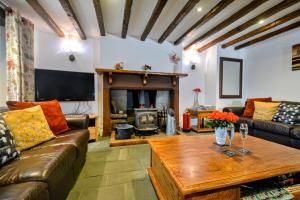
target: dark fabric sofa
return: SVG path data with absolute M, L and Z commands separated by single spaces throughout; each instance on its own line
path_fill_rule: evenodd
M 21 152 L 20 157 L 3 166 L 0 170 L 0 199 L 11 199 L 34 200 L 60 200 L 65 199 L 73 186 L 85 162 L 88 142 L 89 138 L 89 134 L 87 129 L 88 125 L 88 116 L 83 116 L 85 117 L 68 121 L 68 125 L 72 128 L 72 130 L 58 136 L 52 140 L 44 143 L 25 151 Z M 5 110 L 0 110 L 0 112 Z
M 291 147 L 295 148 L 300 149 L 300 125 L 291 125 L 277 122 L 260 120 L 254 120 L 251 118 L 247 118 L 243 117 L 244 107 L 225 107 L 222 111 L 228 112 L 232 112 L 239 116 L 241 118 L 240 119 L 236 125 L 236 129 L 238 129 L 240 123 L 247 123 L 249 128 L 249 135 L 250 135 L 264 139 Z M 284 101 L 284 103 L 296 104 L 300 104 L 300 102 L 292 102 Z

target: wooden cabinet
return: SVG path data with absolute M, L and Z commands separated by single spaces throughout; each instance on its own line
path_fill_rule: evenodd
M 89 125 L 88 129 L 90 134 L 90 140 L 93 140 L 98 141 L 99 139 L 99 118 L 98 116 L 94 114 L 90 114 L 89 117 Z

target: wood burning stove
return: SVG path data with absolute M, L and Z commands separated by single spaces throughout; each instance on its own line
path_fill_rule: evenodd
M 134 108 L 135 114 L 135 124 L 136 134 L 141 136 L 145 136 L 149 135 L 158 134 L 158 123 L 157 116 L 158 110 L 154 108 L 136 108 L 135 110 Z

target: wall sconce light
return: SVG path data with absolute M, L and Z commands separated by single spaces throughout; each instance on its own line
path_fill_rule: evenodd
M 196 68 L 196 64 L 192 64 L 191 66 L 191 70 L 195 70 Z
M 76 60 L 75 53 L 81 52 L 82 51 L 82 47 L 78 40 L 71 35 L 69 35 L 64 38 L 61 45 L 61 47 L 62 51 L 66 52 L 70 61 L 73 62 Z
M 69 55 L 69 59 L 71 62 L 75 61 L 75 56 L 72 54 Z

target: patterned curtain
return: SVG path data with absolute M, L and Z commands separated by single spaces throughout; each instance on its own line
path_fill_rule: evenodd
M 13 11 L 6 13 L 5 25 L 6 33 L 6 50 L 7 72 L 7 100 L 12 101 L 34 101 L 34 25 L 30 21 L 26 19 L 21 17 L 17 12 Z

